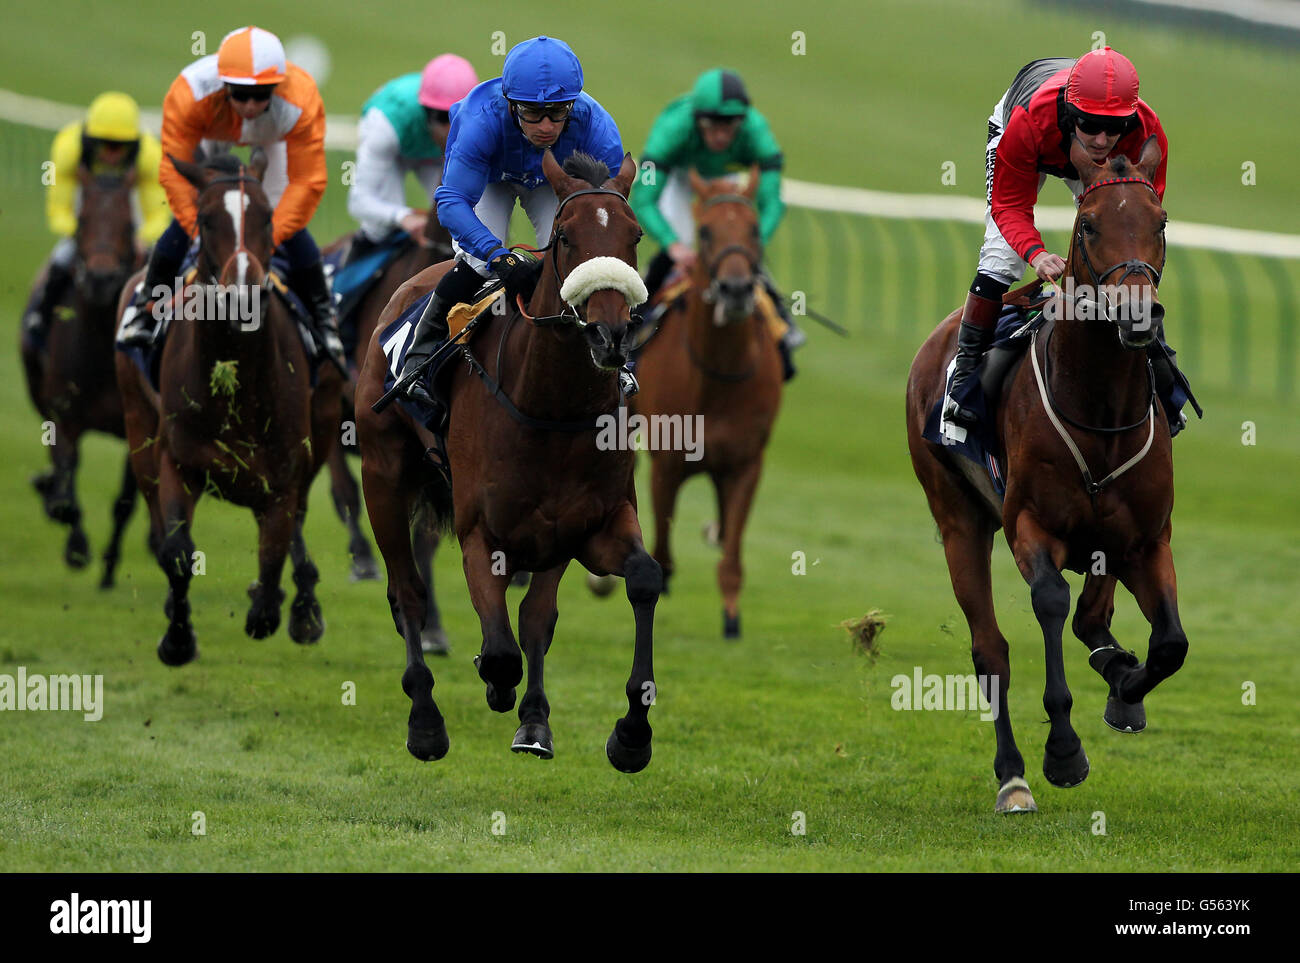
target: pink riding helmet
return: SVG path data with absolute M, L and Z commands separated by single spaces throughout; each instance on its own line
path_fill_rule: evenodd
M 478 83 L 476 72 L 467 60 L 454 54 L 445 53 L 432 60 L 424 67 L 418 98 L 421 105 L 437 110 L 448 111 L 452 104 L 466 96 Z

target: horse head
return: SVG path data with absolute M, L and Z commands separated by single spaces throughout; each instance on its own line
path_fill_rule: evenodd
M 1082 144 L 1075 138 L 1069 155 L 1083 186 L 1073 232 L 1066 271 L 1076 282 L 1075 306 L 1091 306 L 1089 315 L 1115 324 L 1121 346 L 1139 350 L 1151 344 L 1165 312 L 1156 295 L 1165 262 L 1165 230 L 1167 218 L 1152 181 L 1163 157 L 1154 134 L 1144 143 L 1138 163 L 1134 165 L 1122 154 L 1100 165 L 1093 163 Z
M 251 303 L 256 311 L 268 280 L 268 268 L 273 250 L 272 208 L 261 184 L 267 164 L 265 152 L 255 148 L 247 167 L 231 154 L 220 154 L 205 159 L 201 165 L 170 158 L 178 172 L 196 188 L 197 219 L 199 230 L 199 262 L 200 278 L 219 287 L 229 302 L 226 318 L 236 330 L 255 330 L 259 325 L 248 326 L 247 311 L 236 310 L 235 298 L 244 306 Z
M 134 269 L 137 257 L 134 239 L 134 217 L 130 198 L 138 175 L 133 167 L 125 175 L 93 174 L 82 165 L 77 171 L 81 192 L 78 219 L 74 242 L 76 246 L 75 285 L 87 305 L 110 306 L 114 304 L 125 282 Z
M 755 199 L 760 171 L 753 165 L 744 189 L 738 192 L 733 181 L 727 178 L 704 180 L 693 168 L 688 175 L 695 198 L 693 212 L 697 227 L 697 268 L 707 280 L 702 295 L 704 301 L 715 305 L 713 320 L 715 325 L 722 326 L 747 320 L 754 314 L 754 290 L 762 258 L 762 244 Z
M 627 200 L 637 168 L 630 154 L 626 154 L 617 176 L 610 178 L 605 164 L 580 152 L 568 157 L 562 169 L 548 150 L 543 159 L 543 172 L 557 193 L 558 202 L 547 258 L 552 267 L 548 275 L 544 266 L 536 297 L 546 301 L 562 300 L 573 313 L 570 319 L 582 330 L 596 368 L 617 369 L 626 362 L 638 321 L 633 322 L 630 309 L 646 300 L 647 291 L 636 269 L 638 242 L 643 234 Z

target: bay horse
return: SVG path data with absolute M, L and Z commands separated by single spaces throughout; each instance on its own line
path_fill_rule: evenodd
M 134 241 L 135 226 L 131 198 L 138 174 L 133 167 L 125 176 L 95 175 L 79 165 L 80 204 L 74 241 L 76 249 L 73 284 L 48 328 L 43 349 L 24 336 L 20 348 L 29 394 L 40 415 L 53 425 L 49 447 L 52 469 L 32 479 L 48 517 L 69 527 L 64 553 L 65 563 L 77 570 L 89 564 L 90 550 L 75 489 L 80 437 L 90 430 L 124 438 L 123 412 L 112 365 L 116 302 L 127 277 L 141 266 L 142 257 Z M 136 484 L 126 457 L 119 492 L 112 507 L 113 531 L 104 553 L 100 588 L 113 587 L 123 533 L 136 503 Z
M 1006 489 L 1000 504 L 981 469 L 921 438 L 927 416 L 944 391 L 946 368 L 954 354 L 960 310 L 948 316 L 923 344 L 912 366 L 907 389 L 907 428 L 912 462 L 940 531 L 954 591 L 972 632 L 972 659 L 986 697 L 995 704 L 997 813 L 1036 810 L 1008 715 L 1009 652 L 995 618 L 990 571 L 993 536 L 1002 525 L 1019 571 L 1029 585 L 1033 610 L 1045 638 L 1046 683 L 1043 702 L 1051 723 L 1042 768 L 1049 783 L 1062 788 L 1080 784 L 1088 776 L 1089 762 L 1070 720 L 1072 698 L 1066 682 L 1061 635 L 1069 613 L 1070 591 L 1061 569 L 1087 573 L 1071 628 L 1089 650 L 1089 664 L 1110 686 L 1104 721 L 1118 731 L 1138 732 L 1146 726 L 1143 697 L 1183 664 L 1188 645 L 1178 614 L 1175 573 L 1170 546 L 1173 481 L 1170 434 L 1163 405 L 1156 403 L 1146 348 L 1163 313 L 1155 294 L 1164 264 L 1166 216 L 1151 181 L 1162 155 L 1153 136 L 1145 143 L 1136 168 L 1124 156 L 1096 166 L 1076 139 L 1069 155 L 1083 185 L 1065 273 L 1098 306 L 1103 285 L 1128 286 L 1131 305 L 1150 297 L 1149 312 L 1083 311 L 1083 317 L 1100 315 L 1108 320 L 1083 320 L 1062 309 L 1052 324 L 1037 331 L 1024 359 L 1006 376 L 993 424 L 1006 467 Z M 1152 628 L 1146 663 L 1122 648 L 1110 631 L 1117 580 L 1133 594 Z
M 117 353 L 116 370 L 125 408 L 127 436 L 136 478 L 149 505 L 158 561 L 168 579 L 168 627 L 157 648 L 162 662 L 180 666 L 198 655 L 187 592 L 195 567 L 195 546 L 190 533 L 196 502 L 206 492 L 253 510 L 259 531 L 259 573 L 248 592 L 251 601 L 244 628 L 251 638 L 266 638 L 278 628 L 283 597 L 280 581 L 286 554 L 291 555 L 296 593 L 290 609 L 289 635 L 298 644 L 318 641 L 325 627 L 314 589 L 319 574 L 307 551 L 302 532 L 310 484 L 333 446 L 339 422 L 341 377 L 331 364 L 320 363 L 315 389 L 303 341 L 286 305 L 271 290 L 272 210 L 260 181 L 267 165 L 264 153 L 255 149 L 248 168 L 231 155 L 218 155 L 199 165 L 172 158 L 177 170 L 196 189 L 199 229 L 198 276 L 176 300 L 161 359 L 158 392 L 124 353 Z M 128 305 L 135 280 L 126 287 L 119 310 Z
M 761 474 L 765 448 L 778 412 L 782 394 L 782 370 L 777 344 L 755 301 L 762 251 L 755 198 L 759 173 L 754 167 L 743 192 L 728 178 L 705 181 L 691 169 L 698 252 L 687 291 L 663 312 L 658 331 L 638 354 L 637 369 L 643 385 L 632 406 L 653 426 L 659 418 L 659 443 L 649 451 L 655 524 L 654 558 L 662 566 L 666 587 L 675 568 L 670 546 L 670 529 L 679 489 L 690 476 L 707 472 L 715 488 L 722 557 L 716 570 L 723 601 L 723 636 L 740 637 L 739 597 L 742 581 L 741 540 Z M 662 445 L 662 439 L 680 424 L 683 441 L 690 423 L 703 424 L 702 450 L 691 452 L 685 444 Z
M 423 270 L 453 257 L 451 234 L 440 224 L 435 211 L 429 210 L 422 238 L 413 241 L 387 265 L 349 312 L 357 333 L 353 362 L 358 372 L 364 363 L 365 352 L 380 315 L 400 285 Z M 358 450 L 351 441 L 356 423 L 352 407 L 355 384 L 349 383 L 345 386 L 341 438 L 350 442 L 332 447 L 328 463 L 331 481 L 331 494 L 336 513 L 349 532 L 350 578 L 354 581 L 378 579 L 379 573 L 370 544 L 360 526 L 360 489 L 347 464 L 348 450 Z M 446 640 L 433 599 L 432 580 L 429 574 L 427 582 L 432 609 L 430 626 L 425 633 L 426 651 L 446 652 Z M 423 570 L 430 571 L 431 557 L 438 540 L 437 531 L 422 529 L 417 535 L 417 547 Z M 342 236 L 322 250 L 327 255 L 345 249 L 355 241 L 361 232 L 352 232 Z
M 635 267 L 640 228 L 626 200 L 637 169 L 629 154 L 614 178 L 600 161 L 574 154 L 560 167 L 548 150 L 542 168 L 559 201 L 536 288 L 526 306 L 520 294 L 501 316 L 489 311 L 474 335 L 486 358 L 477 370 L 456 362 L 450 381 L 451 416 L 445 443 L 455 490 L 448 491 L 425 454 L 436 440 L 395 404 L 376 415 L 371 407 L 383 394 L 387 363 L 377 336 L 372 338 L 356 392 L 365 504 L 387 569 L 389 605 L 408 658 L 401 685 L 412 701 L 406 747 L 419 760 L 441 759 L 450 748 L 445 722 L 432 697 L 433 676 L 424 662 L 419 636 L 426 619 L 426 597 L 411 549 L 409 519 L 418 510 L 433 511 L 440 522 L 455 525 L 470 596 L 481 623 L 483 643 L 476 662 L 490 709 L 509 712 L 523 674 L 520 644 L 527 658 L 528 678 L 511 749 L 549 759 L 554 755 L 542 666 L 557 623 L 556 593 L 563 573 L 574 558 L 594 573 L 623 575 L 636 622 L 633 667 L 625 689 L 629 708 L 606 742 L 607 759 L 621 772 L 640 772 L 650 761 L 652 734 L 647 715 L 654 698 L 652 650 L 653 616 L 662 581 L 660 567 L 645 550 L 638 521 L 631 446 L 597 447 L 597 426 L 621 405 L 617 369 L 625 362 L 633 331 L 629 308 L 646 296 Z M 401 287 L 380 319 L 385 325 L 435 286 L 450 264 L 424 271 Z M 519 610 L 520 642 L 513 634 L 504 598 L 513 572 L 535 573 Z

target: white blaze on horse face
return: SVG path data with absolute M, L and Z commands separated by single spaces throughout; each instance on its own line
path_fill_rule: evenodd
M 249 199 L 246 194 L 236 189 L 230 189 L 223 194 L 223 203 L 230 217 L 235 231 L 239 273 L 237 283 L 242 286 L 246 283 L 247 255 L 244 251 L 244 246 L 242 234 L 243 228 L 243 219 L 240 207 L 240 199 L 242 198 L 244 211 L 248 208 Z
M 607 227 L 609 218 L 607 210 L 602 207 L 596 210 L 596 216 L 598 221 L 602 227 Z

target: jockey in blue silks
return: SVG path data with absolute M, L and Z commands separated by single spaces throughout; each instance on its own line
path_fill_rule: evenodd
M 428 357 L 448 335 L 447 313 L 453 305 L 470 300 L 486 278 L 496 275 L 506 283 L 507 295 L 526 290 L 535 280 L 538 263 L 512 254 L 505 246 L 510 216 L 518 199 L 534 228 L 539 246 L 549 240 L 557 204 L 556 194 L 542 172 L 542 158 L 549 149 L 560 164 L 577 150 L 604 161 L 613 177 L 621 167 L 624 152 L 618 128 L 609 113 L 583 90 L 583 72 L 580 62 L 567 43 L 543 35 L 515 45 L 505 59 L 502 77 L 479 84 L 452 108 L 442 184 L 434 194 L 439 221 L 452 235 L 457 262 L 438 284 L 417 328 L 398 381 Z M 424 385 L 415 381 L 407 391 L 410 398 L 434 404 Z

